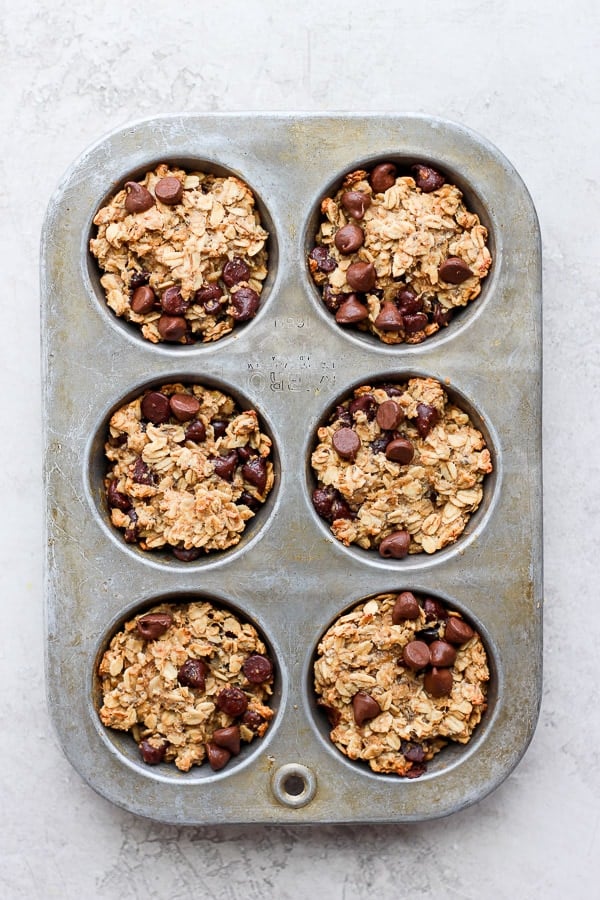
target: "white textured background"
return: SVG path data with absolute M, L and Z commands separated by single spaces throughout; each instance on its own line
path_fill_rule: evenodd
M 600 555 L 597 392 L 600 385 L 599 228 L 600 8 L 596 0 L 575 0 L 559 8 L 544 0 L 436 0 L 422 3 L 307 0 L 289 7 L 280 0 L 225 0 L 178 5 L 157 0 L 84 4 L 2 0 L 0 20 L 0 212 L 2 379 L 0 725 L 1 767 L 0 894 L 10 900 L 38 898 L 225 898 L 233 900 L 336 898 L 593 898 L 600 896 L 597 862 L 600 853 L 599 676 L 600 621 L 596 577 Z M 50 726 L 45 700 L 42 571 L 38 254 L 40 228 L 49 196 L 73 159 L 105 133 L 134 119 L 177 112 L 256 111 L 422 112 L 459 121 L 493 141 L 517 168 L 532 194 L 541 222 L 544 253 L 545 699 L 536 735 L 521 765 L 493 795 L 451 818 L 415 826 L 175 828 L 137 819 L 94 794 L 65 760 Z

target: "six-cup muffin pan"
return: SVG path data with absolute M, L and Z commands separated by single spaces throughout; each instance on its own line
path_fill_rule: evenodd
M 536 213 L 523 182 L 505 157 L 487 140 L 459 125 L 423 115 L 261 115 L 183 115 L 136 122 L 101 139 L 74 162 L 51 198 L 43 230 L 41 272 L 45 436 L 47 683 L 49 704 L 60 743 L 80 775 L 103 796 L 137 814 L 177 824 L 232 823 L 411 822 L 447 815 L 483 798 L 508 776 L 524 753 L 535 729 L 541 693 L 542 603 L 541 448 L 541 253 Z M 211 344 L 152 344 L 108 309 L 89 247 L 94 213 L 120 186 L 164 161 L 192 170 L 236 174 L 253 189 L 269 239 L 269 271 L 257 316 Z M 336 190 L 346 173 L 381 161 L 430 164 L 455 182 L 488 230 L 493 263 L 480 295 L 445 328 L 421 344 L 389 346 L 359 332 L 341 329 L 324 307 L 307 268 L 322 198 Z M 359 385 L 403 380 L 416 374 L 436 378 L 484 435 L 495 469 L 486 479 L 483 502 L 456 543 L 437 552 L 392 559 L 339 543 L 313 509 L 310 457 L 318 429 L 339 401 Z M 405 590 L 438 598 L 476 627 L 487 649 L 491 672 L 487 709 L 469 744 L 446 746 L 415 780 L 379 774 L 341 755 L 328 738 L 329 727 L 313 692 L 312 664 L 320 636 L 344 612 L 372 595 Z M 175 382 L 204 384 L 231 394 L 242 408 L 254 407 L 274 445 L 275 487 L 237 546 L 185 564 L 166 552 L 144 553 L 111 526 L 103 488 L 105 433 L 111 412 L 146 388 Z M 98 716 L 97 664 L 112 635 L 126 620 L 160 602 L 184 602 L 207 598 L 253 623 L 263 637 L 275 665 L 272 723 L 263 739 L 251 742 L 232 763 L 217 773 L 206 764 L 184 773 L 167 764 L 145 766 L 130 735 L 103 728 Z

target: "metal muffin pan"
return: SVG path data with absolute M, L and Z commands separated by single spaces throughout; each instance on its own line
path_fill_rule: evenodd
M 499 150 L 482 137 L 455 123 L 420 115 L 231 115 L 167 116 L 131 124 L 102 138 L 73 163 L 50 200 L 42 233 L 41 276 L 46 508 L 46 672 L 49 705 L 60 744 L 77 771 L 100 794 L 135 814 L 177 824 L 250 823 L 414 822 L 444 816 L 486 797 L 515 769 L 534 732 L 541 697 L 542 607 L 541 414 L 541 249 L 536 213 L 521 178 Z M 338 544 L 312 508 L 309 457 L 317 428 L 336 400 L 361 383 L 405 378 L 412 373 L 434 376 L 467 408 L 487 437 L 496 470 L 486 481 L 484 501 L 457 544 L 435 554 L 392 560 Z M 257 317 L 213 344 L 151 345 L 107 308 L 88 246 L 94 212 L 120 185 L 163 161 L 208 171 L 236 173 L 253 188 L 270 235 L 270 270 Z M 389 160 L 431 163 L 459 185 L 489 231 L 493 265 L 478 297 L 447 328 L 420 345 L 385 346 L 370 336 L 340 329 L 323 306 L 306 268 L 320 201 L 351 169 Z M 331 743 L 312 690 L 312 660 L 320 636 L 338 616 L 368 596 L 404 588 L 437 596 L 476 625 L 488 650 L 492 673 L 488 708 L 469 745 L 445 748 L 416 780 L 379 775 L 341 755 Z M 126 544 L 110 524 L 101 488 L 103 431 L 111 411 L 143 387 L 192 380 L 220 388 L 257 410 L 275 445 L 276 484 L 270 498 L 236 548 L 185 564 L 165 554 L 146 554 Z M 97 717 L 96 661 L 116 629 L 129 617 L 160 601 L 188 601 L 197 595 L 227 605 L 258 627 L 275 660 L 274 718 L 264 738 L 249 745 L 234 763 L 215 773 L 206 765 L 181 774 L 173 765 L 144 766 L 131 737 L 104 730 Z

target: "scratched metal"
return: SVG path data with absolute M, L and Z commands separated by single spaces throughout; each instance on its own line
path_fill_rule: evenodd
M 134 123 L 101 139 L 76 160 L 51 198 L 43 230 L 41 273 L 45 421 L 47 689 L 50 709 L 63 750 L 84 779 L 98 792 L 133 813 L 177 824 L 227 823 L 412 822 L 447 815 L 484 797 L 501 783 L 520 761 L 536 725 L 541 691 L 542 603 L 541 421 L 541 258 L 538 222 L 529 194 L 509 161 L 486 140 L 461 126 L 425 116 L 351 115 L 182 115 Z M 494 455 L 495 473 L 487 482 L 486 499 L 459 543 L 437 554 L 396 561 L 340 546 L 311 508 L 308 460 L 314 431 L 335 401 L 358 383 L 424 373 L 443 380 L 484 431 Z M 107 309 L 87 247 L 94 212 L 116 187 L 162 160 L 239 175 L 256 191 L 270 234 L 271 272 L 257 318 L 216 344 L 185 347 L 149 344 Z M 392 347 L 338 328 L 321 304 L 304 266 L 321 199 L 348 170 L 380 160 L 431 161 L 455 180 L 489 229 L 494 264 L 480 297 L 441 334 L 420 345 Z M 378 775 L 340 755 L 330 742 L 311 690 L 311 660 L 320 635 L 341 612 L 370 594 L 402 589 L 435 593 L 475 622 L 486 643 L 494 669 L 488 710 L 470 745 L 443 750 L 422 777 L 413 781 Z M 146 556 L 111 530 L 102 498 L 102 446 L 107 419 L 114 408 L 144 386 L 184 379 L 220 386 L 258 409 L 276 445 L 277 483 L 269 502 L 236 549 L 186 565 L 164 555 Z M 262 631 L 277 662 L 276 715 L 264 740 L 255 742 L 218 774 L 204 766 L 183 774 L 168 766 L 144 767 L 130 736 L 106 731 L 97 721 L 94 671 L 98 655 L 123 619 L 158 600 L 199 596 L 215 597 L 251 619 Z

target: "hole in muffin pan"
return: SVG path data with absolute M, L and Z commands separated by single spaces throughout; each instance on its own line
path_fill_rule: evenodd
M 378 592 L 349 602 L 324 626 L 312 644 L 307 657 L 303 678 L 304 700 L 309 720 L 316 738 L 329 754 L 350 772 L 378 781 L 383 780 L 396 785 L 417 784 L 422 781 L 432 779 L 468 762 L 481 748 L 493 730 L 502 705 L 504 675 L 497 646 L 483 623 L 461 604 L 440 589 L 431 591 L 421 586 L 404 582 L 399 588 Z M 335 746 L 330 737 L 331 726 L 326 712 L 318 703 L 318 696 L 314 687 L 314 665 L 318 655 L 318 646 L 325 635 L 337 620 L 357 607 L 383 594 L 399 594 L 404 591 L 410 591 L 422 602 L 426 597 L 439 601 L 450 611 L 460 613 L 465 622 L 477 632 L 486 651 L 489 674 L 487 685 L 486 708 L 470 739 L 465 745 L 451 740 L 426 763 L 426 771 L 415 777 L 400 776 L 390 772 L 379 772 L 372 770 L 367 760 L 352 760 Z
M 491 518 L 499 497 L 502 479 L 502 457 L 499 439 L 488 417 L 458 388 L 437 375 L 411 369 L 380 374 L 372 378 L 362 377 L 349 384 L 327 407 L 309 436 L 305 451 L 305 499 L 313 519 L 331 544 L 342 552 L 349 554 L 362 564 L 368 564 L 387 568 L 392 567 L 402 571 L 413 571 L 446 561 L 463 552 L 482 532 Z M 364 549 L 356 544 L 345 545 L 331 532 L 329 522 L 318 514 L 312 502 L 312 494 L 318 483 L 311 465 L 312 453 L 319 442 L 317 435 L 318 429 L 327 424 L 336 407 L 352 396 L 355 389 L 363 385 L 368 385 L 375 388 L 383 384 L 405 383 L 412 378 L 432 378 L 441 385 L 450 403 L 467 413 L 473 426 L 482 433 L 491 457 L 493 469 L 483 480 L 483 496 L 479 507 L 470 517 L 462 534 L 452 543 L 431 553 L 422 552 L 409 554 L 402 558 L 381 557 L 377 548 Z
M 206 783 L 239 773 L 263 754 L 279 726 L 288 691 L 288 681 L 285 667 L 280 664 L 282 657 L 281 651 L 267 635 L 264 626 L 239 605 L 214 593 L 180 592 L 165 594 L 128 605 L 127 609 L 109 623 L 95 646 L 90 662 L 91 671 L 88 693 L 88 711 L 96 731 L 103 743 L 124 765 L 142 775 L 158 781 L 186 784 Z M 143 761 L 138 745 L 131 731 L 120 731 L 104 725 L 98 715 L 102 704 L 102 691 L 98 668 L 102 658 L 112 639 L 123 627 L 126 622 L 160 605 L 184 605 L 190 602 L 211 602 L 217 608 L 230 612 L 241 621 L 250 623 L 256 630 L 266 649 L 266 653 L 273 664 L 272 693 L 267 704 L 273 711 L 273 716 L 263 737 L 256 736 L 249 742 L 242 741 L 239 754 L 232 756 L 223 768 L 216 771 L 212 769 L 206 758 L 200 765 L 193 765 L 187 772 L 179 770 L 174 762 L 160 762 L 156 764 L 149 764 Z
M 196 376 L 176 374 L 142 382 L 114 402 L 102 415 L 93 429 L 84 456 L 85 471 L 83 480 L 87 498 L 99 526 L 118 547 L 134 559 L 148 565 L 165 568 L 171 571 L 191 571 L 234 559 L 256 542 L 271 519 L 278 503 L 281 469 L 279 454 L 269 419 L 258 405 L 252 402 L 238 389 L 224 382 L 203 374 Z M 212 390 L 218 390 L 232 398 L 240 412 L 254 408 L 258 416 L 260 430 L 269 437 L 272 443 L 270 459 L 273 465 L 274 483 L 264 503 L 256 511 L 254 517 L 248 520 L 238 543 L 226 549 L 204 552 L 195 560 L 186 562 L 176 558 L 169 547 L 150 550 L 142 550 L 137 543 L 128 543 L 124 540 L 123 531 L 112 524 L 104 483 L 104 479 L 109 468 L 109 462 L 105 457 L 104 446 L 108 436 L 110 419 L 115 411 L 149 390 L 159 390 L 163 385 L 180 384 L 184 386 L 198 384 Z
M 93 297 L 105 322 L 129 339 L 143 346 L 172 354 L 177 352 L 186 353 L 195 350 L 214 347 L 223 347 L 241 334 L 263 315 L 271 295 L 278 271 L 279 252 L 276 228 L 267 204 L 244 173 L 211 160 L 188 156 L 166 156 L 149 161 L 143 165 L 125 173 L 120 173 L 108 187 L 106 192 L 90 210 L 87 228 L 83 229 L 81 253 L 82 267 L 82 278 L 89 296 Z M 103 273 L 90 249 L 90 240 L 96 236 L 97 228 L 92 222 L 97 212 L 119 192 L 127 181 L 142 180 L 146 173 L 155 169 L 161 162 L 189 172 L 198 171 L 221 177 L 233 176 L 244 182 L 252 192 L 262 225 L 269 235 L 266 243 L 267 257 L 267 275 L 263 283 L 258 311 L 252 319 L 235 324 L 233 330 L 216 341 L 204 342 L 200 340 L 187 345 L 176 342 L 162 341 L 155 344 L 143 336 L 139 325 L 116 315 L 107 304 L 105 292 L 100 282 Z
M 459 334 L 482 313 L 493 293 L 502 262 L 502 235 L 486 202 L 476 185 L 446 161 L 423 154 L 408 155 L 391 152 L 384 155 L 370 156 L 352 162 L 323 186 L 311 208 L 304 227 L 301 241 L 304 261 L 303 274 L 310 298 L 320 317 L 332 328 L 360 346 L 390 352 L 416 352 L 428 348 L 432 348 Z M 445 176 L 447 182 L 455 185 L 461 191 L 467 209 L 478 216 L 481 223 L 488 231 L 487 243 L 492 259 L 492 264 L 486 277 L 482 280 L 480 294 L 464 307 L 457 308 L 448 324 L 420 343 L 412 344 L 405 343 L 389 344 L 382 342 L 377 335 L 359 329 L 354 325 L 339 325 L 324 304 L 320 287 L 315 284 L 308 267 L 308 257 L 314 246 L 321 216 L 320 207 L 325 198 L 334 196 L 341 187 L 346 176 L 351 172 L 362 169 L 368 171 L 385 162 L 396 164 L 398 176 L 412 176 L 411 167 L 417 163 L 433 168 Z
M 300 808 L 310 803 L 316 794 L 317 786 L 317 780 L 312 770 L 301 764 L 292 763 L 283 765 L 275 771 L 271 783 L 273 794 L 280 804 L 293 808 Z

